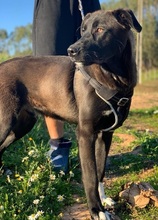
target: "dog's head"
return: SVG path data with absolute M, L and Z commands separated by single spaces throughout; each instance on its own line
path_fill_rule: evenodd
M 131 33 L 131 28 L 135 29 L 138 33 L 142 29 L 136 18 L 131 10 L 117 9 L 119 10 L 107 11 L 101 10 L 91 13 L 87 14 L 84 19 L 81 26 L 81 38 L 75 43 L 71 45 L 68 49 L 68 54 L 72 59 L 73 61 L 77 62 L 81 62 L 85 64 L 90 64 L 95 63 L 100 64 L 107 63 L 110 58 L 120 56 L 120 55 L 126 46 L 129 37 L 129 33 Z

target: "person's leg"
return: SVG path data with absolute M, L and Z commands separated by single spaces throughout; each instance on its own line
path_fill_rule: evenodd
M 54 119 L 49 117 L 45 117 L 45 120 L 46 124 L 49 134 L 50 138 L 53 139 L 58 139 L 63 137 L 64 135 L 64 123 L 62 121 Z
M 35 0 L 34 14 L 32 35 L 33 55 L 37 56 L 46 55 L 67 55 L 67 49 L 70 44 L 73 43 L 74 35 L 72 25 L 73 27 L 73 22 L 68 1 L 58 0 L 59 1 L 45 0 Z M 59 170 L 60 169 L 66 172 L 68 171 L 68 157 L 69 149 L 71 145 L 71 141 L 64 138 L 64 126 L 63 122 L 47 117 L 45 117 L 46 124 L 50 137 L 50 149 L 48 153 L 53 165 L 55 170 Z M 71 26 L 71 28 L 67 29 Z
M 63 122 L 49 117 L 45 117 L 45 120 L 47 128 L 49 133 L 50 139 L 49 143 L 50 145 L 50 149 L 47 154 L 50 159 L 52 164 L 55 171 L 59 171 L 61 170 L 67 173 L 69 168 L 69 150 L 71 146 L 71 141 L 65 138 L 64 137 L 64 124 Z

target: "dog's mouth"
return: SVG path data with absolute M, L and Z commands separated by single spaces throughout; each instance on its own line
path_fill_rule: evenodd
M 94 58 L 89 56 L 89 55 L 86 57 L 76 57 L 78 56 L 74 57 L 69 55 L 69 56 L 71 60 L 71 61 L 80 66 L 82 65 L 83 67 L 83 65 L 86 66 L 94 64 L 102 65 L 108 63 L 108 62 L 111 58 L 111 57 L 108 59 L 103 59 L 102 57 Z
M 105 61 L 102 57 L 97 56 L 93 54 L 87 53 L 88 54 L 83 53 L 85 54 L 80 53 L 82 54 L 78 54 L 74 56 L 73 56 L 70 54 L 68 54 L 70 58 L 72 61 L 73 62 L 81 64 L 82 63 L 84 65 L 98 64 L 100 65 L 106 62 Z
M 72 61 L 73 62 L 78 65 L 80 66 L 83 65 L 81 66 L 86 65 L 90 65 L 96 63 L 98 63 L 91 60 L 77 59 L 79 58 L 69 56 Z
M 99 63 L 99 61 L 98 57 L 94 51 L 93 52 L 91 51 L 92 52 L 89 51 L 87 52 L 82 49 L 83 48 L 70 46 L 67 51 L 68 51 L 68 55 L 73 62 L 78 63 L 83 63 L 84 65 L 88 65 L 96 63 Z
M 103 51 L 98 51 L 101 53 L 98 53 L 97 49 L 95 50 L 91 49 L 93 50 L 86 50 L 81 48 L 73 47 L 70 46 L 68 49 L 68 55 L 72 61 L 73 62 L 78 63 L 82 63 L 83 65 L 87 65 L 96 64 L 101 65 L 105 63 L 109 63 L 107 62 L 114 56 L 110 53 L 106 54 L 106 57 L 103 53 Z

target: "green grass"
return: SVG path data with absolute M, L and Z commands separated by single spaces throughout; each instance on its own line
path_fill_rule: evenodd
M 143 83 L 148 81 L 151 80 L 158 79 L 158 70 L 156 69 L 152 69 L 148 71 L 143 71 L 142 76 L 142 81 Z
M 150 205 L 143 209 L 135 208 L 131 208 L 126 202 L 122 201 L 118 198 L 118 195 L 121 190 L 122 185 L 128 182 L 135 181 L 144 181 L 148 182 L 158 191 L 158 119 L 158 112 L 156 108 L 151 108 L 153 109 L 131 111 L 127 120 L 124 125 L 116 131 L 115 136 L 120 133 L 123 134 L 131 134 L 135 137 L 134 141 L 127 146 L 126 147 L 125 151 L 120 154 L 112 155 L 110 161 L 110 166 L 107 172 L 107 176 L 110 178 L 114 178 L 107 190 L 107 194 L 112 197 L 119 201 L 116 206 L 116 212 L 121 219 L 126 220 L 134 219 L 139 220 L 153 220 L 158 219 L 158 209 Z M 141 149 L 135 153 L 134 153 L 136 149 Z M 119 142 L 121 143 L 121 139 Z M 115 149 L 112 150 L 115 151 Z
M 75 126 L 73 125 L 66 124 L 65 127 L 67 133 L 72 138 L 73 144 L 70 157 L 70 173 L 66 175 L 62 173 L 57 174 L 53 172 L 49 161 L 45 155 L 49 148 L 48 141 L 49 137 L 43 121 L 41 118 L 36 126 L 30 133 L 7 149 L 3 157 L 4 166 L 9 167 L 13 173 L 11 176 L 3 175 L 2 170 L 0 176 L 0 219 L 7 220 L 25 220 L 30 219 L 53 220 L 60 220 L 65 206 L 74 204 L 73 194 L 85 197 L 84 196 L 83 188 L 78 186 L 77 182 L 81 183 L 81 176 L 79 167 L 78 152 L 75 140 Z M 117 133 L 131 134 L 135 137 L 133 142 L 126 146 L 125 152 L 123 149 L 121 154 L 115 153 L 115 149 L 113 149 L 114 153 L 110 158 L 110 165 L 107 170 L 106 175 L 111 179 L 111 183 L 107 185 L 106 194 L 117 200 L 116 213 L 123 220 L 133 219 L 140 220 L 153 220 L 158 219 L 158 209 L 150 205 L 143 209 L 133 209 L 126 203 L 118 198 L 119 193 L 123 184 L 130 181 L 136 181 L 140 180 L 149 182 L 154 188 L 158 190 L 158 118 L 157 108 L 147 110 L 131 111 L 127 120 L 123 126 L 116 131 L 113 142 L 120 146 L 123 142 L 121 138 L 117 137 Z M 133 153 L 136 147 L 142 149 L 137 154 Z M 149 169 L 153 170 L 150 172 L 145 172 Z M 143 127 L 140 129 L 140 124 Z
M 78 175 L 74 169 L 78 163 L 76 154 L 76 149 L 72 148 L 71 157 L 72 162 L 75 156 L 75 166 L 73 163 L 69 174 L 66 175 L 62 172 L 58 174 L 52 171 L 52 168 L 49 161 L 45 155 L 49 148 L 48 143 L 48 136 L 42 119 L 40 119 L 39 122 L 33 130 L 27 135 L 19 141 L 13 144 L 12 147 L 8 148 L 4 154 L 3 158 L 4 166 L 11 168 L 13 172 L 12 176 L 0 174 L 0 219 L 7 220 L 16 219 L 20 220 L 29 219 L 33 219 L 34 215 L 38 216 L 38 214 L 42 216 L 37 219 L 49 220 L 47 219 L 60 219 L 61 212 L 64 207 L 73 203 L 72 194 L 77 191 L 70 182 L 75 178 L 73 177 Z M 67 130 L 71 130 L 71 126 L 67 126 Z

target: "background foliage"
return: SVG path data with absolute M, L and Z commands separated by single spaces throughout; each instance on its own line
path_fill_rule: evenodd
M 142 31 L 143 39 L 142 45 L 143 51 L 143 69 L 147 70 L 152 69 L 158 67 L 158 61 L 157 63 L 158 57 L 158 0 L 143 0 L 143 23 L 141 24 L 143 27 L 143 33 Z M 32 24 L 29 24 L 25 26 L 16 27 L 14 31 L 10 34 L 5 30 L 0 29 L 0 61 L 4 60 L 11 56 L 28 55 L 32 54 Z M 113 0 L 102 3 L 102 9 L 107 10 L 111 9 L 124 8 L 129 8 L 133 10 L 136 16 L 138 16 L 138 5 L 140 2 L 140 0 Z
M 143 43 L 142 41 L 143 63 L 143 68 L 146 69 L 151 69 L 155 67 L 157 68 L 158 66 L 158 61 L 157 63 L 158 57 L 158 0 L 143 0 L 143 20 L 142 24 L 141 24 L 143 28 L 142 33 Z M 142 0 L 128 0 L 130 1 L 124 0 L 112 0 L 107 3 L 103 3 L 102 6 L 103 9 L 107 10 L 107 9 L 128 8 L 132 9 L 137 18 L 138 16 L 138 6 Z

